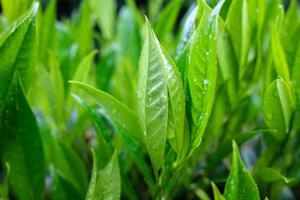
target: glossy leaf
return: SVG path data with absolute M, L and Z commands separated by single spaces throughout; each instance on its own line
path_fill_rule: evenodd
M 44 160 L 43 148 L 41 139 L 34 114 L 30 108 L 21 87 L 17 81 L 17 77 L 16 75 L 10 89 L 0 123 L 1 159 L 3 163 L 8 163 L 10 167 L 9 183 L 12 187 L 12 189 L 19 199 L 24 200 L 35 200 L 42 199 L 44 188 L 45 165 Z
M 178 44 L 176 54 L 176 58 L 178 58 L 183 54 L 184 50 L 186 47 L 192 36 L 196 25 L 195 24 L 198 8 L 199 7 L 193 7 L 189 12 L 183 24 L 182 30 L 180 35 L 180 39 Z
M 240 157 L 239 150 L 237 144 L 233 141 L 232 145 L 233 147 L 233 152 L 232 165 L 231 170 L 226 182 L 224 195 L 225 199 L 236 200 L 241 200 L 239 199 L 248 200 L 258 200 L 260 199 L 258 189 L 256 184 L 253 179 L 251 175 L 243 163 Z
M 168 118 L 168 83 L 167 70 L 165 66 L 166 59 L 162 55 L 161 48 L 158 41 L 155 36 L 148 21 L 146 21 L 146 36 L 140 60 L 140 66 L 138 90 L 138 103 L 139 117 L 147 148 L 154 168 L 158 170 L 162 166 L 163 162 L 164 150 L 166 141 Z
M 12 84 L 14 77 L 18 72 L 22 86 L 27 93 L 32 82 L 31 78 L 34 73 L 34 57 L 33 59 L 35 36 L 35 17 L 38 8 L 38 4 L 35 4 L 33 8 L 15 25 L 11 26 L 9 30 L 4 33 L 0 39 L 0 78 L 1 82 L 0 87 L 0 113 L 2 113 L 5 101 L 7 100 L 7 96 L 9 89 Z
M 266 91 L 264 98 L 264 103 L 263 107 L 265 123 L 271 130 L 272 135 L 278 140 L 283 140 L 290 129 L 290 125 L 292 116 L 295 108 L 295 100 L 292 92 L 288 84 L 281 79 L 276 79 L 278 80 L 273 81 Z
M 95 153 L 92 149 L 93 161 L 93 166 L 92 173 L 88 189 L 85 200 L 92 200 L 96 199 L 96 196 L 95 196 L 97 189 L 97 183 L 98 173 L 97 158 Z
M 203 134 L 211 112 L 214 99 L 216 85 L 217 75 L 217 55 L 216 36 L 217 32 L 218 20 L 217 16 L 223 3 L 221 0 L 217 7 L 207 16 L 203 16 L 193 36 L 191 43 L 191 47 L 189 61 L 188 72 L 187 72 L 190 97 L 191 104 L 190 106 L 191 118 L 192 144 L 190 148 L 190 154 L 200 145 Z
M 121 188 L 120 171 L 118 161 L 118 154 L 115 152 L 112 157 L 110 161 L 104 169 L 99 171 L 99 178 L 96 184 L 100 187 L 98 188 L 99 194 L 98 192 L 100 198 L 98 199 L 109 199 L 116 200 L 120 199 L 121 193 Z

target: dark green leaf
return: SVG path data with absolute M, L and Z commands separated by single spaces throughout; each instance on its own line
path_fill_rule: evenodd
M 64 177 L 61 173 L 52 166 L 50 169 L 52 180 L 53 180 L 51 189 L 52 193 L 52 199 L 55 200 L 71 200 L 69 199 L 75 200 L 79 200 L 83 199 L 76 189 L 75 189 L 73 184 L 72 184 L 66 179 Z
M 0 148 L 2 163 L 8 163 L 10 167 L 9 183 L 10 183 L 15 194 L 22 200 L 37 200 L 42 199 L 44 190 L 45 167 L 43 149 L 42 143 L 35 117 L 28 104 L 20 85 L 18 83 L 14 82 L 10 89 L 10 90 L 3 114 L 0 123 L 0 134 L 1 150 Z M 17 77 L 15 77 L 15 81 L 18 81 Z

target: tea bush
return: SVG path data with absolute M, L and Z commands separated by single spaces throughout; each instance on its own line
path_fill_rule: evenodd
M 299 8 L 296 0 L 288 2 L 277 0 L 202 0 L 194 1 L 174 0 L 170 1 L 150 0 L 143 6 L 132 0 L 123 2 L 112 0 L 82 0 L 79 8 L 74 10 L 71 16 L 58 20 L 56 8 L 60 2 L 56 0 L 37 2 L 33 0 L 1 0 L 2 13 L 0 22 L 0 199 L 38 200 L 42 199 L 65 200 L 84 199 L 88 200 L 109 199 L 188 199 L 219 200 L 300 199 L 299 189 L 300 177 L 300 27 Z

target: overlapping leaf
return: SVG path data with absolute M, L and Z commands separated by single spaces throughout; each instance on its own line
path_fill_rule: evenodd
M 265 123 L 271 130 L 272 135 L 279 140 L 283 140 L 290 129 L 290 125 L 292 116 L 295 108 L 295 101 L 294 96 L 288 84 L 281 79 L 276 79 L 278 80 L 274 80 L 267 90 L 264 96 L 264 103 L 263 107 Z
M 190 154 L 200 145 L 202 136 L 203 134 L 211 112 L 214 99 L 216 85 L 217 73 L 217 56 L 216 37 L 218 21 L 218 14 L 222 5 L 223 1 L 221 1 L 218 5 L 208 16 L 204 14 L 194 34 L 191 42 L 189 62 L 188 71 L 188 81 L 190 97 L 190 105 L 192 136 L 192 144 L 190 148 Z
M 155 168 L 158 169 L 162 166 L 163 162 L 164 150 L 167 136 L 170 139 L 175 138 L 175 144 L 171 141 L 176 152 L 180 152 L 183 146 L 185 110 L 185 100 L 182 82 L 175 64 L 162 47 L 154 34 L 148 21 L 146 19 L 146 37 L 140 61 L 139 88 L 138 94 L 139 104 L 139 115 L 146 143 L 150 157 Z

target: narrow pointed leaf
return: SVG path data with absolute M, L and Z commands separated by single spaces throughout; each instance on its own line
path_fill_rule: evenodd
M 98 170 L 97 162 L 97 158 L 95 153 L 92 149 L 93 161 L 93 166 L 92 173 L 88 189 L 85 200 L 95 200 L 96 198 L 95 193 L 96 195 L 97 187 Z
M 12 84 L 14 75 L 18 72 L 20 77 L 22 86 L 26 92 L 28 91 L 32 81 L 31 77 L 34 73 L 34 58 L 33 58 L 35 38 L 35 16 L 38 8 L 38 4 L 35 4 L 33 8 L 15 25 L 11 26 L 9 30 L 4 33 L 0 39 L 0 78 L 1 82 L 0 87 L 0 112 L 1 114 L 6 100 L 9 89 Z
M 240 157 L 239 150 L 237 145 L 233 140 L 233 150 L 232 167 L 228 178 L 226 182 L 224 195 L 226 199 L 231 200 L 241 200 L 239 199 L 248 200 L 258 200 L 260 199 L 258 189 L 256 184 L 253 179 L 251 175 L 243 163 Z
M 212 184 L 213 192 L 214 196 L 214 200 L 225 200 L 225 199 L 220 192 L 217 186 L 213 183 Z
M 82 198 L 82 197 L 78 192 L 72 183 L 67 180 L 60 172 L 60 171 L 51 166 L 50 169 L 51 176 L 53 181 L 52 182 L 51 186 L 52 199 L 55 200 L 70 200 L 68 199 L 77 200 L 81 200 Z
M 271 46 L 273 59 L 276 71 L 277 74 L 287 82 L 291 81 L 290 80 L 290 75 L 289 68 L 284 51 L 281 43 L 280 42 L 279 34 L 277 28 L 275 27 L 272 28 L 271 41 Z
M 190 154 L 200 145 L 203 134 L 211 112 L 214 99 L 216 85 L 217 75 L 217 53 L 216 38 L 218 19 L 217 17 L 223 2 L 221 0 L 217 7 L 207 16 L 203 16 L 193 36 L 191 43 L 191 54 L 190 52 L 188 71 L 187 72 L 191 106 L 190 107 L 191 118 L 192 144 L 190 150 Z
M 124 129 L 130 136 L 138 141 L 142 142 L 141 131 L 141 130 L 138 119 L 134 113 L 126 106 L 110 95 L 109 94 L 97 89 L 83 83 L 78 82 L 74 81 L 70 81 L 70 83 L 77 87 L 82 89 L 82 91 L 85 91 L 85 94 L 91 96 L 89 97 L 94 98 L 97 103 L 104 111 L 116 124 Z
M 167 69 L 165 67 L 166 59 L 162 56 L 162 52 L 158 41 L 154 34 L 148 21 L 146 21 L 146 36 L 140 60 L 140 65 L 138 92 L 138 103 L 139 117 L 147 148 L 154 168 L 158 170 L 163 165 L 163 157 L 166 140 L 168 117 L 168 89 L 167 91 L 168 78 L 166 74 Z
M 116 1 L 114 0 L 89 0 L 90 6 L 95 19 L 102 32 L 104 38 L 107 39 L 112 39 L 112 38 L 114 34 L 115 17 L 116 5 Z

